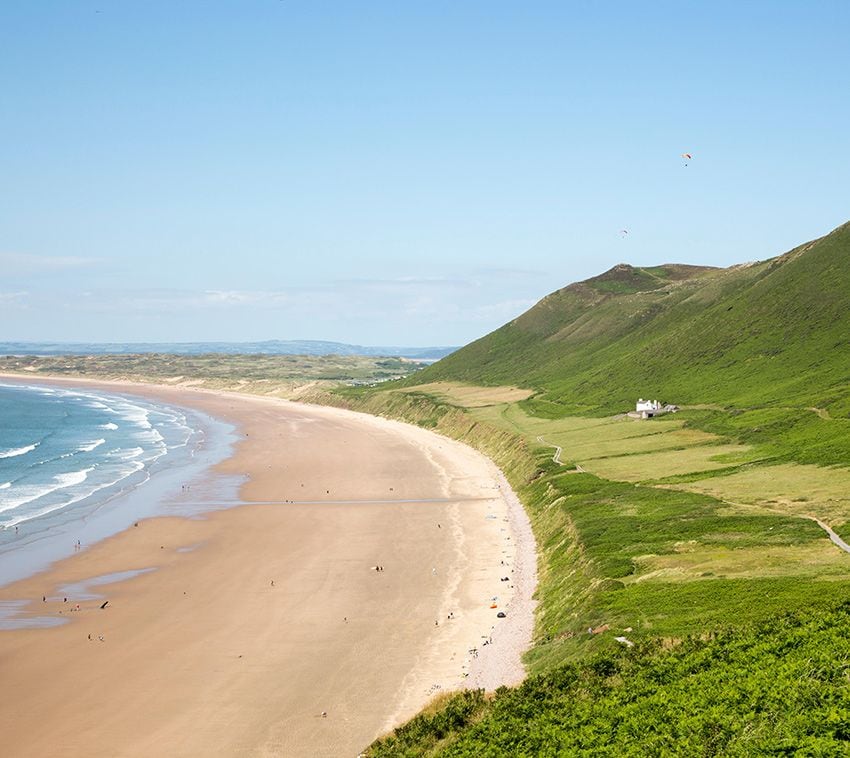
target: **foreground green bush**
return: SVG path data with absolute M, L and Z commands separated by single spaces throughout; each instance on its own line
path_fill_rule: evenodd
M 489 756 L 536 757 L 574 755 L 627 756 L 681 755 L 688 756 L 817 755 L 850 755 L 850 601 L 833 609 L 792 614 L 759 625 L 718 632 L 709 639 L 688 639 L 670 651 L 650 642 L 601 655 L 580 663 L 561 666 L 546 674 L 533 676 L 517 689 L 501 689 L 488 701 L 479 693 L 462 693 L 445 701 L 436 714 L 421 715 L 369 749 L 370 758 L 389 756 Z

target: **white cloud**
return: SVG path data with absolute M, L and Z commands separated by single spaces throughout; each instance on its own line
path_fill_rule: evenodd
M 99 258 L 75 256 L 45 256 L 26 253 L 12 252 L 0 252 L 0 267 L 7 275 L 14 274 L 30 274 L 59 271 L 92 266 L 100 262 Z
M 285 305 L 290 301 L 291 297 L 289 293 L 281 291 L 268 291 L 208 290 L 203 293 L 201 305 L 218 305 L 229 306 L 252 305 L 264 306 Z

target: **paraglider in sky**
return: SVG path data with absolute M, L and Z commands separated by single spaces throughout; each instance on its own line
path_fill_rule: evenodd
M 692 155 L 689 153 L 685 153 L 681 154 L 681 156 L 686 161 L 685 166 L 689 165 L 688 164 L 687 161 L 689 161 L 692 159 Z
M 621 238 L 625 238 L 629 233 L 627 229 L 621 229 L 619 233 L 621 237 Z

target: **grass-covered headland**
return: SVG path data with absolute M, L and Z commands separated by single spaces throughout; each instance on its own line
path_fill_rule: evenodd
M 509 324 L 400 383 L 368 391 L 338 390 L 330 401 L 407 420 L 469 442 L 500 464 L 529 511 L 539 548 L 539 604 L 534 645 L 525 658 L 531 675 L 523 686 L 488 697 L 476 692 L 449 696 L 370 748 L 368 755 L 464 756 L 850 754 L 850 687 L 847 636 L 850 617 L 850 556 L 832 544 L 813 516 L 847 537 L 850 532 L 850 316 L 850 226 L 775 259 L 723 270 L 676 266 L 636 269 L 625 266 L 555 293 Z M 642 395 L 684 406 L 680 414 L 642 422 L 620 416 Z

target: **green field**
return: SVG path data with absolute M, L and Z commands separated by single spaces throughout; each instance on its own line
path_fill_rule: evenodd
M 690 665 L 691 657 L 705 655 L 699 640 L 731 627 L 752 645 L 764 632 L 751 632 L 754 624 L 764 629 L 791 613 L 827 613 L 850 596 L 850 556 L 834 545 L 808 515 L 816 515 L 840 530 L 850 516 L 850 472 L 842 468 L 784 462 L 783 456 L 765 455 L 763 446 L 739 444 L 692 424 L 704 418 L 705 409 L 687 409 L 648 421 L 623 416 L 546 418 L 531 415 L 527 401 L 501 402 L 511 388 L 485 390 L 460 383 L 442 382 L 425 386 L 391 387 L 371 393 L 345 393 L 345 403 L 400 417 L 460 438 L 487 451 L 505 470 L 529 511 L 538 543 L 540 579 L 535 640 L 525 660 L 532 675 L 525 687 L 487 699 L 450 699 L 385 742 L 376 742 L 369 755 L 476 755 L 556 755 L 558 750 L 595 750 L 602 754 L 627 754 L 652 713 L 658 692 L 649 686 L 633 699 L 613 677 L 593 678 L 598 655 L 618 660 L 629 655 L 614 638 L 622 635 L 651 653 L 629 662 L 629 671 L 640 678 L 645 667 Z M 746 754 L 749 749 L 766 749 L 778 734 L 799 729 L 800 713 L 781 727 L 770 718 L 750 718 L 732 701 L 716 716 L 731 725 L 715 738 L 692 743 L 701 754 Z M 697 679 L 668 688 L 669 706 L 676 712 L 713 697 L 705 679 L 722 675 L 711 668 Z M 735 662 L 745 690 L 770 687 L 773 676 L 753 669 L 743 654 Z M 670 715 L 655 728 L 660 745 L 681 744 L 683 725 Z M 574 710 L 569 704 L 576 693 L 576 680 L 593 680 L 578 687 L 584 698 L 611 698 L 611 708 Z M 625 701 L 634 707 L 631 723 L 610 721 Z M 590 722 L 594 737 L 572 738 L 565 733 L 569 724 L 584 730 Z M 847 697 L 846 680 L 839 680 L 831 700 Z M 542 683 L 553 681 L 559 686 L 539 702 Z M 787 697 L 798 696 L 792 678 L 784 682 Z M 832 734 L 822 744 L 834 749 L 838 742 Z M 499 434 L 502 442 L 498 449 L 486 449 Z M 602 634 L 587 634 L 588 628 L 608 627 Z M 752 741 L 741 741 L 743 724 Z M 534 726 L 519 728 L 526 716 Z M 552 460 L 559 446 L 561 463 Z

